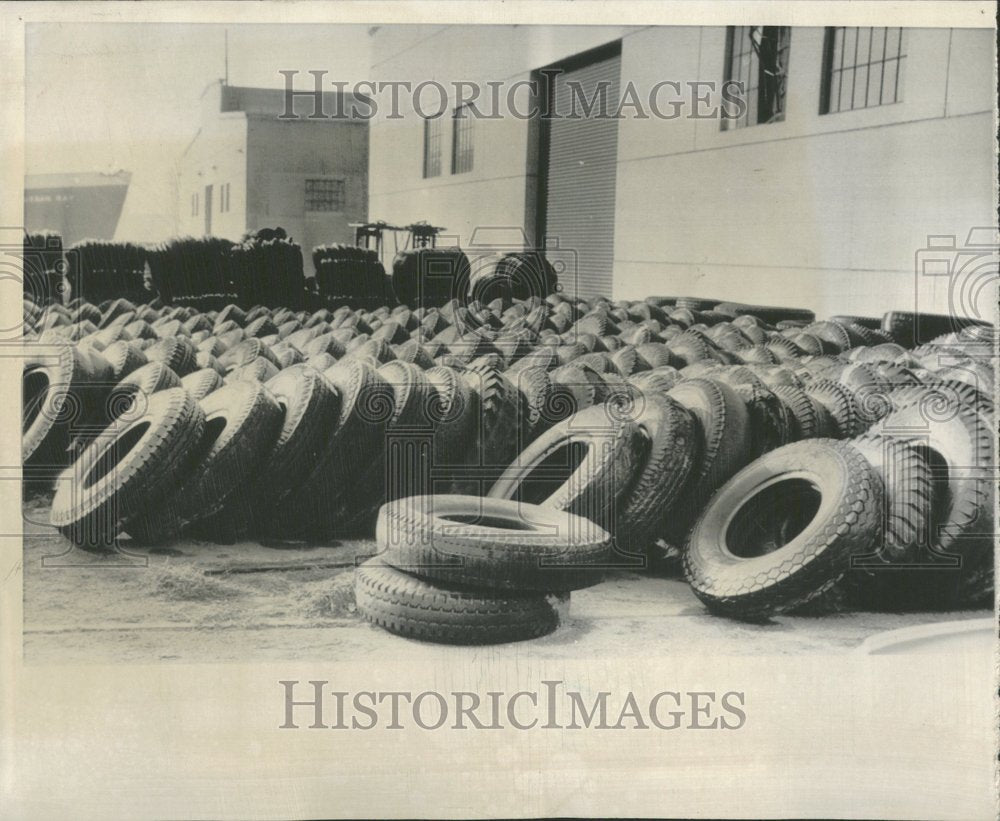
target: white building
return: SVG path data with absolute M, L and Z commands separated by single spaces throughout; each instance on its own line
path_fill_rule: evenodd
M 372 218 L 401 224 L 421 219 L 443 226 L 467 247 L 477 226 L 522 228 L 529 244 L 547 240 L 578 256 L 577 290 L 583 295 L 605 293 L 617 298 L 683 294 L 865 314 L 914 305 L 915 257 L 930 235 L 956 235 L 960 246 L 972 227 L 996 225 L 994 32 L 989 29 L 755 29 L 753 39 L 763 48 L 758 57 L 747 30 L 719 27 L 389 26 L 373 33 L 374 81 L 438 81 L 450 91 L 445 118 L 435 122 L 406 107 L 403 119 L 387 119 L 383 110 L 371 126 L 369 211 Z M 547 92 L 565 103 L 569 79 L 590 90 L 606 79 L 618 96 L 631 82 L 646 108 L 648 92 L 664 80 L 680 83 L 681 95 L 661 84 L 658 99 L 661 111 L 671 111 L 670 99 L 685 101 L 681 118 L 640 117 L 628 108 L 621 119 L 540 121 L 505 115 L 495 119 L 455 118 L 455 81 L 515 83 L 538 78 L 542 68 L 564 69 Z M 687 83 L 741 79 L 750 87 L 750 108 L 742 122 L 724 122 L 718 113 L 695 119 L 721 102 L 716 91 L 695 109 Z M 920 280 L 919 308 L 948 309 L 945 283 Z M 523 112 L 531 92 L 521 85 L 513 102 Z M 426 90 L 423 114 L 438 108 L 436 93 Z
M 280 225 L 301 246 L 309 268 L 308 256 L 315 245 L 337 242 L 353 242 L 354 233 L 348 224 L 367 219 L 368 122 L 362 119 L 311 119 L 313 100 L 296 99 L 292 110 L 302 115 L 295 119 L 284 119 L 285 90 L 241 87 L 212 83 L 203 94 L 201 125 L 178 163 L 179 234 L 192 236 L 213 235 L 237 241 L 244 232 Z M 335 92 L 324 93 L 324 111 L 349 110 L 350 102 L 338 100 Z

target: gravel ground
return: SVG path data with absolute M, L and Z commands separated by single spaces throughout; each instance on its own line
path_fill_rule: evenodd
M 26 663 L 252 662 L 306 659 L 425 658 L 430 648 L 425 644 L 396 637 L 361 621 L 354 609 L 352 568 L 356 558 L 376 552 L 372 541 L 348 541 L 310 546 L 248 542 L 226 545 L 186 542 L 163 548 L 102 556 L 74 549 L 47 524 L 48 508 L 44 499 L 25 503 L 24 574 L 24 651 Z M 538 640 L 489 648 L 493 655 L 526 658 L 636 657 L 675 654 L 755 655 L 848 652 L 874 633 L 933 622 L 984 617 L 989 611 L 902 614 L 841 613 L 818 616 L 782 616 L 766 624 L 747 624 L 710 616 L 681 580 L 620 572 L 594 588 L 577 592 L 558 604 L 562 624 L 553 634 Z M 434 655 L 468 657 L 482 649 L 434 646 Z

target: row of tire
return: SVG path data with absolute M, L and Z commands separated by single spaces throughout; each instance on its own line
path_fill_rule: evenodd
M 300 312 L 232 307 L 209 313 L 128 304 L 24 311 L 40 342 L 55 343 L 52 355 L 30 354 L 25 365 L 25 461 L 29 468 L 74 459 L 53 500 L 53 522 L 76 543 L 112 545 L 120 532 L 148 542 L 188 535 L 225 540 L 264 534 L 323 539 L 350 532 L 371 534 L 381 503 L 459 492 L 473 509 L 484 495 L 525 509 L 561 510 L 613 536 L 613 556 L 580 558 L 567 536 L 562 547 L 593 581 L 615 556 L 642 557 L 657 538 L 679 546 L 711 521 L 709 499 L 720 486 L 769 459 L 849 465 L 784 487 L 802 503 L 782 507 L 772 498 L 756 518 L 747 513 L 732 538 L 774 547 L 719 576 L 718 563 L 732 562 L 732 545 L 714 553 L 686 547 L 686 573 L 696 593 L 717 612 L 754 618 L 795 607 L 832 588 L 845 573 L 843 546 L 880 564 L 915 561 L 914 551 L 930 547 L 937 556 L 969 547 L 963 571 L 893 574 L 914 607 L 977 604 L 993 581 L 981 559 L 981 530 L 988 519 L 980 475 L 962 484 L 960 470 L 935 478 L 931 467 L 947 465 L 986 470 L 993 456 L 976 430 L 992 412 L 987 336 L 975 327 L 909 351 L 891 341 L 876 322 L 815 322 L 803 315 L 790 319 L 723 305 L 699 312 L 662 299 L 627 304 L 552 297 L 446 306 L 440 309 Z M 828 476 L 856 476 L 867 489 L 860 504 L 856 484 L 818 494 L 836 511 L 835 499 L 850 499 L 848 534 L 822 550 L 795 530 Z M 402 605 L 415 586 L 443 580 L 396 566 L 365 569 L 357 584 L 372 586 L 380 574 L 403 573 L 378 600 Z M 395 622 L 359 589 L 359 607 L 374 620 L 418 636 L 413 614 Z M 475 597 L 498 586 L 465 571 L 444 580 Z M 536 587 L 563 592 L 536 561 Z M 916 421 L 928 429 L 920 446 L 911 442 Z M 899 526 L 869 528 L 874 512 Z M 929 415 L 927 404 L 950 409 L 942 421 Z M 758 583 L 747 582 L 751 566 L 763 565 Z M 862 437 L 850 445 L 826 440 Z

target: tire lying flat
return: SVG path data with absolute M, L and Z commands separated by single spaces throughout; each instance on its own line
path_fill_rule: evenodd
M 554 508 L 483 497 L 452 495 L 408 497 L 385 504 L 379 514 L 375 536 L 387 564 L 431 581 L 493 589 L 555 591 L 577 589 L 599 582 L 609 557 L 610 535 L 602 528 L 581 517 Z
M 463 645 L 492 644 L 537 638 L 553 631 L 558 624 L 558 616 L 543 595 L 496 594 L 468 589 L 450 589 L 438 587 L 422 580 L 369 560 L 358 567 L 355 573 L 355 592 L 358 611 L 366 620 L 397 635 L 420 640 Z

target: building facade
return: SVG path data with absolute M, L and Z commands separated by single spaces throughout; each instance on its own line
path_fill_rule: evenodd
M 181 235 L 212 235 L 238 240 L 243 233 L 265 227 L 281 226 L 302 248 L 307 261 L 313 246 L 335 242 L 353 242 L 353 231 L 348 224 L 367 219 L 368 181 L 368 123 L 361 119 L 310 119 L 312 100 L 297 98 L 294 102 L 295 119 L 283 119 L 285 95 L 282 89 L 254 89 L 214 83 L 203 94 L 201 128 L 180 159 L 178 176 L 179 208 L 178 228 Z M 346 110 L 350 103 L 329 92 L 324 94 L 323 110 Z
M 466 248 L 480 228 L 502 226 L 520 230 L 527 244 L 557 245 L 566 265 L 563 284 L 583 295 L 606 294 L 615 298 L 682 294 L 855 313 L 904 308 L 949 310 L 947 278 L 921 278 L 914 271 L 930 236 L 954 235 L 960 247 L 971 228 L 996 225 L 994 38 L 991 29 L 849 29 L 760 27 L 655 27 L 409 26 L 379 28 L 373 35 L 373 80 L 441 83 L 449 95 L 441 106 L 429 88 L 420 111 L 411 107 L 397 120 L 380 114 L 371 127 L 370 214 L 398 224 L 420 219 L 443 226 Z M 534 95 L 542 112 L 584 101 L 603 85 L 612 99 L 627 98 L 630 85 L 639 104 L 609 109 L 619 116 L 552 119 L 522 116 Z M 454 82 L 502 83 L 501 117 L 464 120 Z M 738 80 L 743 91 L 726 99 L 725 81 Z

